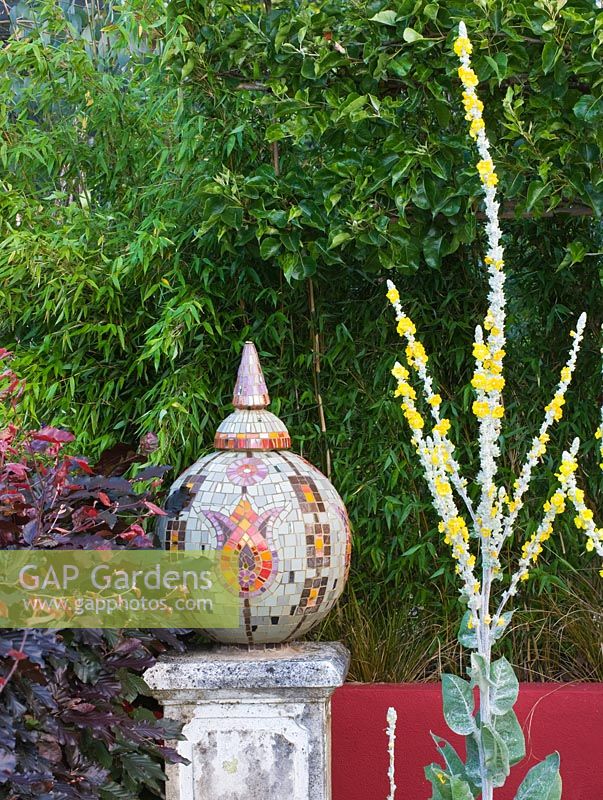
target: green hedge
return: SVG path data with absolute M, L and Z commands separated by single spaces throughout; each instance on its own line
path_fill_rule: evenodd
M 107 9 L 90 23 L 85 12 L 47 0 L 33 12 L 21 2 L 19 14 L 30 18 L 0 51 L 0 344 L 16 351 L 15 368 L 29 381 L 29 413 L 39 421 L 61 423 L 74 430 L 89 450 L 155 430 L 161 440 L 157 458 L 180 468 L 211 447 L 214 429 L 227 411 L 242 341 L 258 343 L 273 399 L 273 408 L 288 424 L 298 450 L 331 473 L 349 508 L 355 532 L 355 586 L 360 593 L 454 606 L 453 571 L 442 547 L 396 402 L 389 372 L 399 346 L 384 296 L 384 279 L 393 274 L 430 353 L 464 461 L 470 461 L 475 425 L 469 410 L 472 329 L 485 311 L 485 280 L 480 266 L 479 185 L 460 107 L 452 44 L 458 20 L 464 15 L 475 44 L 475 60 L 504 198 L 510 316 L 505 467 L 516 470 L 569 348 L 568 332 L 582 308 L 592 314 L 566 421 L 558 428 L 553 455 L 577 432 L 590 442 L 584 480 L 592 493 L 603 488 L 591 449 L 599 389 L 597 333 L 601 318 L 603 175 L 601 162 L 603 15 L 591 1 L 437 3 L 401 0 L 382 2 L 170 2 L 139 0 Z M 533 591 L 550 588 L 562 566 L 581 571 L 595 566 L 567 520 L 547 554 L 552 577 L 537 573 Z M 554 459 L 542 469 L 536 485 L 543 494 L 552 482 Z

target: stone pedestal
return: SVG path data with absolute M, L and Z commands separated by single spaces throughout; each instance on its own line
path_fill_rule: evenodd
M 162 702 L 166 716 L 183 722 L 186 740 L 178 744 L 179 752 L 191 763 L 168 767 L 167 800 L 331 800 L 330 700 L 333 690 L 344 682 L 349 663 L 349 653 L 340 643 L 300 642 L 266 649 L 225 647 L 163 658 L 144 675 L 154 696 Z

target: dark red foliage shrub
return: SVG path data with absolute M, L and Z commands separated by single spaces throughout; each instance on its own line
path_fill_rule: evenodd
M 0 799 L 35 798 L 39 800 L 138 800 L 162 795 L 163 760 L 178 761 L 177 753 L 163 743 L 180 735 L 177 725 L 161 718 L 139 702 L 146 689 L 140 675 L 167 647 L 180 648 L 179 631 L 103 630 L 0 630 Z M 53 548 L 83 549 L 150 548 L 154 544 L 145 529 L 147 519 L 164 513 L 153 500 L 168 467 L 145 467 L 132 479 L 123 476 L 135 461 L 144 461 L 155 445 L 153 436 L 146 436 L 136 454 L 128 448 L 115 448 L 98 463 L 108 465 L 104 476 L 85 459 L 67 452 L 74 438 L 70 432 L 47 426 L 35 431 L 23 430 L 16 422 L 15 404 L 24 387 L 7 365 L 9 354 L 1 350 L 0 398 L 14 415 L 0 431 L 0 549 Z

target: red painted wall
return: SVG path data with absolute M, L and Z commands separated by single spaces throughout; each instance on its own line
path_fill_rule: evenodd
M 396 800 L 427 800 L 431 796 L 430 785 L 424 778 L 423 767 L 439 759 L 429 730 L 449 740 L 463 755 L 462 739 L 448 730 L 441 711 L 441 690 L 438 684 L 346 684 L 335 692 L 332 707 L 333 750 L 333 800 L 386 800 L 388 794 L 386 717 L 387 707 L 395 706 L 398 716 L 396 750 Z M 495 791 L 496 800 L 512 800 L 526 770 L 555 750 L 560 752 L 563 783 L 563 800 L 603 800 L 603 684 L 522 684 L 515 709 L 526 736 L 527 759 L 513 769 L 505 787 Z

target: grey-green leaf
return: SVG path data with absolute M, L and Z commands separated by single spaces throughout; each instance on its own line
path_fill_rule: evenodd
M 512 667 L 510 663 L 503 657 L 492 664 L 490 676 L 492 685 L 491 698 L 491 710 L 496 715 L 506 714 L 513 706 L 517 699 L 519 688 L 519 684 Z
M 520 786 L 514 800 L 561 800 L 562 782 L 559 770 L 560 757 L 556 751 L 531 769 Z
M 503 635 L 507 628 L 512 618 L 512 612 L 504 612 L 500 617 L 502 624 L 495 626 L 492 630 L 493 640 L 496 641 Z
M 449 776 L 446 773 L 438 764 L 432 763 L 424 769 L 425 776 L 432 786 L 432 793 L 431 800 L 452 800 L 452 793 L 449 780 Z
M 501 736 L 507 747 L 509 755 L 509 761 L 510 765 L 516 764 L 524 758 L 526 753 L 525 746 L 525 738 L 521 727 L 513 710 L 509 710 L 506 714 L 494 717 L 494 726 L 497 733 Z
M 473 800 L 473 794 L 470 785 L 465 781 L 455 776 L 451 778 L 450 784 L 452 795 L 452 800 Z
M 474 684 L 479 687 L 481 691 L 487 691 L 491 685 L 488 663 L 483 655 L 473 652 L 475 653 L 471 653 L 471 666 L 469 673 Z
M 473 716 L 474 704 L 473 692 L 470 683 L 456 676 L 444 674 L 442 678 L 443 709 L 445 719 L 451 730 L 456 733 L 465 735 L 473 732 L 476 728 Z
M 471 611 L 466 611 L 461 622 L 458 635 L 458 642 L 464 647 L 468 649 L 474 649 L 478 647 L 477 634 L 475 627 L 469 629 L 468 624 L 472 616 Z
M 447 769 L 450 774 L 459 776 L 464 774 L 464 765 L 461 759 L 452 745 L 444 739 L 431 733 L 433 739 L 439 752 L 444 759 Z
M 479 751 L 476 739 L 474 735 L 470 735 L 466 737 L 466 757 L 465 772 L 470 781 L 477 785 L 481 783 Z
M 491 779 L 494 786 L 499 787 L 504 784 L 510 771 L 509 758 L 508 750 L 502 738 L 491 725 L 483 724 L 481 728 L 481 737 L 485 758 L 486 770 Z

